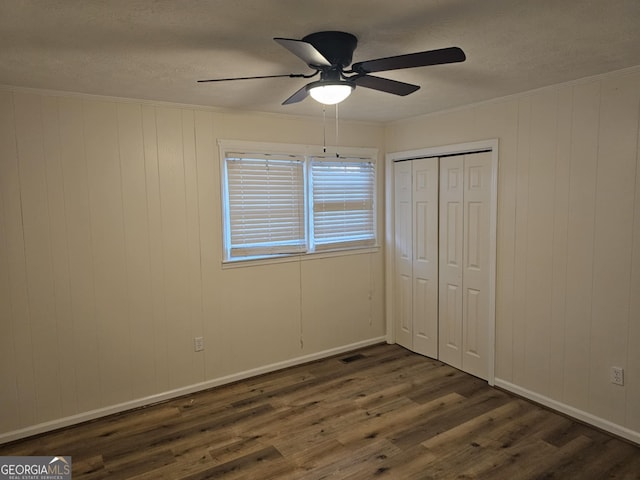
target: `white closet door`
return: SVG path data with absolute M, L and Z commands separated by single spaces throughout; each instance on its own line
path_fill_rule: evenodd
M 427 158 L 412 161 L 413 190 L 412 194 L 413 212 L 413 345 L 413 351 L 434 358 L 438 358 L 438 190 L 439 178 L 437 158 Z
M 478 153 L 461 156 L 440 158 L 441 173 L 440 178 L 440 245 L 439 348 L 439 358 L 446 363 L 484 379 L 488 378 L 489 354 L 488 342 L 490 261 L 489 249 L 491 158 L 491 153 Z
M 394 310 L 396 342 L 408 349 L 413 349 L 413 299 L 412 290 L 413 278 L 412 274 L 413 266 L 413 249 L 412 240 L 413 236 L 412 175 L 412 161 L 394 163 L 394 184 L 395 244 L 394 261 L 395 265 L 394 280 Z
M 439 319 L 439 359 L 457 368 L 462 369 L 462 347 L 463 265 L 463 241 L 464 235 L 463 226 L 464 156 L 452 156 L 440 158 L 440 245 L 439 254 L 440 258 Z
M 489 315 L 490 249 L 490 210 L 491 188 L 491 153 L 478 153 L 464 156 L 464 196 L 463 289 L 463 303 L 462 370 L 487 380 L 489 362 L 487 357 L 489 353 L 488 336 Z

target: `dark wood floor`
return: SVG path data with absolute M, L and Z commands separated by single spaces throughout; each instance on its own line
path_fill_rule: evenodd
M 640 479 L 640 448 L 487 385 L 482 381 L 431 359 L 424 358 L 395 345 L 378 345 L 340 356 L 292 368 L 130 412 L 120 414 L 10 444 L 0 445 L 0 455 L 72 455 L 74 479 L 198 480 L 218 478 L 252 480 L 281 479 L 471 479 Z

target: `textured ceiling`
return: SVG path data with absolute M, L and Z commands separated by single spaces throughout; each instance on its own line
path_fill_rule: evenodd
M 0 0 L 0 84 L 257 111 L 309 115 L 320 115 L 322 107 L 310 98 L 297 105 L 281 106 L 281 102 L 306 83 L 306 79 L 282 78 L 197 85 L 197 79 L 218 77 L 310 73 L 302 61 L 273 41 L 273 37 L 299 38 L 320 30 L 343 30 L 358 36 L 359 42 L 353 62 L 451 46 L 460 46 L 468 56 L 465 63 L 421 68 L 378 74 L 390 78 L 421 85 L 422 89 L 404 98 L 359 87 L 340 107 L 341 118 L 385 122 L 446 109 L 640 64 L 640 0 L 187 0 Z

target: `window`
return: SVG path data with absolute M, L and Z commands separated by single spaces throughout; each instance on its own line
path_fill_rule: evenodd
M 374 246 L 376 242 L 375 213 L 375 163 L 371 157 L 327 157 L 319 155 L 271 153 L 243 153 L 220 148 L 223 155 L 222 180 L 225 260 L 230 261 Z
M 305 229 L 304 186 L 304 163 L 302 159 L 277 157 L 266 155 L 262 158 L 240 154 L 231 154 L 225 159 L 227 178 L 227 206 L 230 256 L 235 257 L 302 252 L 306 250 Z
M 375 173 L 374 165 L 372 161 L 353 160 L 329 161 L 313 158 L 311 162 L 312 203 L 313 207 L 312 238 L 316 250 L 340 247 L 366 246 L 375 243 L 374 201 Z

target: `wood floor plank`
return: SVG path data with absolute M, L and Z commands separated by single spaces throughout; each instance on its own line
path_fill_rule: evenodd
M 258 478 L 260 474 L 256 473 L 272 460 L 283 458 L 278 450 L 272 446 L 269 446 L 264 448 L 216 465 L 200 472 L 184 477 L 183 480 L 202 480 L 220 478 L 237 478 L 249 472 L 257 472 L 253 474 Z
M 374 478 L 408 480 L 412 478 L 416 478 L 424 480 L 433 478 L 431 470 L 420 462 L 425 459 L 425 449 L 419 445 L 415 445 L 403 450 L 398 449 L 396 454 L 383 457 L 378 457 L 375 462 L 365 465 L 358 471 L 352 473 L 344 479 L 347 480 L 368 480 Z
M 358 480 L 381 478 L 398 480 L 455 479 L 613 479 L 640 480 L 640 447 L 617 438 L 490 386 L 485 382 L 439 362 L 407 351 L 396 345 L 381 344 L 245 380 L 0 446 L 0 455 L 72 455 L 74 480 L 130 479 L 139 480 L 199 480 L 215 478 L 230 480 L 317 480 L 321 479 Z
M 392 435 L 391 440 L 396 444 L 400 446 L 408 446 L 414 444 L 418 444 L 434 436 L 458 425 L 478 415 L 485 413 L 490 410 L 507 402 L 509 397 L 501 392 L 491 389 L 487 389 L 469 399 L 465 399 L 459 402 L 438 413 L 435 413 L 427 418 L 420 419 L 416 421 L 399 433 Z
M 144 472 L 158 470 L 176 462 L 173 452 L 169 449 L 165 449 L 157 452 L 144 454 L 134 458 L 119 459 L 119 461 L 103 461 L 104 472 L 111 478 L 121 477 L 122 478 L 128 478 Z
M 392 437 L 399 434 L 409 428 L 416 419 L 425 419 L 430 418 L 438 412 L 446 411 L 454 405 L 459 404 L 463 401 L 463 397 L 455 393 L 451 393 L 440 398 L 424 404 L 411 403 L 392 410 L 369 409 L 367 418 L 354 428 L 338 435 L 338 439 L 345 445 L 363 438 L 374 438 L 380 436 Z
M 299 478 L 306 480 L 319 480 L 328 478 L 337 479 L 341 479 L 346 477 L 354 472 L 367 467 L 377 459 L 384 458 L 398 451 L 398 449 L 386 439 L 380 438 L 358 443 L 349 449 L 344 448 L 330 457 L 326 457 L 312 470 L 307 472 Z
M 85 479 L 101 478 L 104 474 L 104 464 L 102 455 L 96 455 L 82 459 L 75 457 L 72 460 L 73 476 L 81 476 Z
M 344 454 L 346 450 L 344 446 L 334 438 L 330 438 L 306 448 L 299 449 L 286 457 L 295 468 L 279 478 L 290 480 L 297 480 L 314 471 L 321 466 L 331 463 L 331 459 Z
M 492 431 L 496 425 L 522 412 L 523 401 L 514 400 L 486 412 L 473 417 L 467 421 L 440 433 L 421 443 L 428 451 L 438 454 L 456 447 L 465 442 L 470 443 L 474 442 L 477 438 Z

